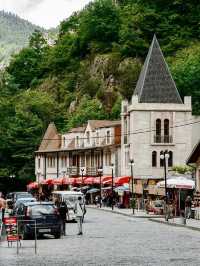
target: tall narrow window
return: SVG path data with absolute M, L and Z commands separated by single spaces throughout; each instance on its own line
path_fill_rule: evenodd
M 168 166 L 171 167 L 173 166 L 173 152 L 171 151 L 169 151 L 169 157 L 168 162 Z
M 129 168 L 127 167 L 129 167 L 129 163 L 130 159 L 129 151 L 128 151 L 126 152 L 125 153 L 125 167 Z
M 96 144 L 99 145 L 99 132 L 97 132 L 96 135 Z
M 157 119 L 156 122 L 156 143 L 160 143 L 161 141 L 161 119 Z
M 87 142 L 89 145 L 90 141 L 90 132 L 88 130 L 86 134 L 87 136 Z
M 81 156 L 81 167 L 85 167 L 85 155 L 84 152 Z
M 169 121 L 170 120 L 166 119 L 164 121 L 164 143 L 169 143 Z
M 40 168 L 40 158 L 38 158 L 38 168 Z
M 79 136 L 76 136 L 76 145 L 78 148 L 79 144 Z
M 165 164 L 164 160 L 166 159 L 161 159 L 160 157 L 160 167 L 164 167 L 164 162 Z M 164 152 L 162 151 L 161 150 L 160 155 L 164 155 Z
M 127 118 L 125 118 L 124 121 L 124 144 L 127 144 L 127 132 L 128 134 L 127 129 L 128 129 L 127 122 Z
M 157 165 L 157 153 L 158 152 L 154 151 L 152 153 L 152 167 L 156 167 Z
M 63 145 L 65 148 L 66 144 L 66 139 L 67 138 L 63 137 Z
M 107 131 L 106 134 L 106 138 L 107 144 L 110 144 L 110 131 Z

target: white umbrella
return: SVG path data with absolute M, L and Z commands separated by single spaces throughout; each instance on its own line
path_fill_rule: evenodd
M 194 189 L 195 187 L 195 182 L 193 180 L 185 178 L 186 177 L 180 176 L 179 177 L 175 177 L 167 179 L 167 188 L 171 188 L 184 189 Z M 162 188 L 166 187 L 165 186 L 165 181 L 161 181 L 157 183 L 157 187 Z

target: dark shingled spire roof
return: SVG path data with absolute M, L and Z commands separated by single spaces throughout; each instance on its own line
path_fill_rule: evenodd
M 153 40 L 151 45 L 140 75 L 139 79 L 137 83 L 134 95 L 138 95 L 139 101 L 141 103 L 170 103 L 181 104 L 183 103 L 180 96 L 170 72 L 161 50 L 159 44 L 155 35 L 154 34 Z

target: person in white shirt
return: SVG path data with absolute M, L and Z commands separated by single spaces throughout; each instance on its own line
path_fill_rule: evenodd
M 82 198 L 80 197 L 78 197 L 78 199 L 75 203 L 74 211 L 76 215 L 77 225 L 78 223 L 78 235 L 82 235 L 83 234 L 82 229 L 83 214 L 84 214 L 81 202 Z

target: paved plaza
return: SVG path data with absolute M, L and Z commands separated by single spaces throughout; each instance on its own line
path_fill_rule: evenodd
M 40 266 L 53 265 L 51 266 L 76 265 L 145 265 L 151 266 L 173 265 L 179 266 L 188 265 L 200 265 L 199 249 L 200 243 L 200 232 L 193 231 L 186 228 L 173 227 L 162 224 L 152 222 L 145 218 L 133 218 L 114 213 L 104 212 L 97 209 L 88 209 L 86 219 L 84 225 L 84 236 L 77 236 L 77 225 L 74 223 L 67 224 L 67 236 L 58 240 L 48 237 L 38 240 L 38 254 L 34 256 L 34 241 L 30 240 L 22 242 L 22 247 L 19 255 L 16 255 L 16 247 L 8 248 L 6 242 L 1 243 L 0 248 L 0 266 L 11 266 L 15 265 L 24 266 L 31 266 L 35 265 Z

